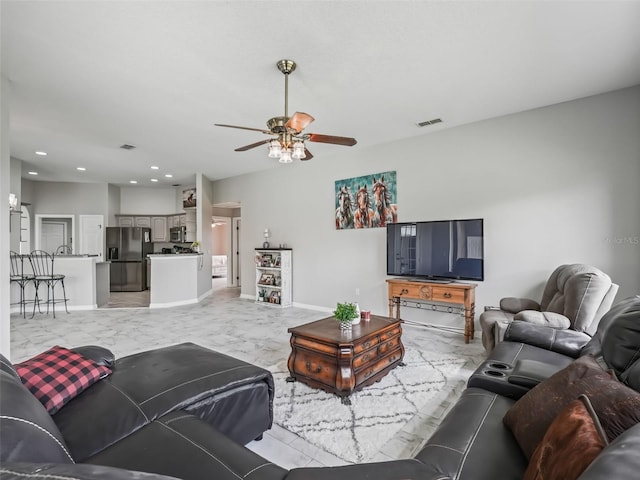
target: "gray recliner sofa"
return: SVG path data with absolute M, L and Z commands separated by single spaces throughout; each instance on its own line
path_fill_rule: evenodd
M 593 335 L 601 318 L 610 309 L 618 290 L 618 285 L 612 282 L 609 276 L 596 267 L 583 264 L 568 264 L 560 266 L 553 271 L 546 284 L 540 302 L 526 298 L 507 297 L 500 300 L 500 308 L 489 308 L 480 315 L 479 321 L 482 332 L 482 342 L 487 352 L 491 353 L 496 344 L 502 340 L 507 327 L 514 319 L 558 329 L 569 329 Z

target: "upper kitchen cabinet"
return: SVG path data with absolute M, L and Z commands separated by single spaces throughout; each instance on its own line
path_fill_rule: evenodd
M 118 221 L 118 226 L 121 227 L 133 227 L 135 226 L 134 221 L 134 217 L 132 216 L 116 216 Z
M 151 228 L 151 218 L 148 216 L 138 216 L 134 217 L 134 226 L 138 227 L 147 228 Z
M 185 216 L 186 235 L 185 242 L 193 242 L 197 239 L 197 235 L 196 228 L 197 230 L 196 213 L 196 208 L 185 208 Z
M 168 242 L 168 236 L 167 217 L 161 216 L 156 217 L 151 217 L 152 242 Z

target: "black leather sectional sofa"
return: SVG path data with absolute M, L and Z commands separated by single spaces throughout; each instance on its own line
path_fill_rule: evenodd
M 594 358 L 603 368 L 611 371 L 633 395 L 640 390 L 640 296 L 617 303 L 603 318 L 593 338 L 578 332 L 555 330 L 514 321 L 504 339 L 469 380 L 467 389 L 414 459 L 334 467 L 285 470 L 265 460 L 242 446 L 270 426 L 273 388 L 269 372 L 193 345 L 183 345 L 118 359 L 110 378 L 97 383 L 51 417 L 21 384 L 11 365 L 4 360 L 0 374 L 0 472 L 3 478 L 63 478 L 120 479 L 171 476 L 180 478 L 292 480 L 449 479 L 521 479 L 529 463 L 518 439 L 503 419 L 509 412 L 578 363 Z M 582 480 L 640 478 L 640 424 L 624 426 L 578 478 Z M 192 355 L 185 352 L 198 352 L 196 364 L 198 373 L 191 373 Z M 77 349 L 87 356 L 100 357 L 100 350 Z M 59 455 L 63 447 L 70 456 Z M 185 351 L 173 355 L 173 349 Z

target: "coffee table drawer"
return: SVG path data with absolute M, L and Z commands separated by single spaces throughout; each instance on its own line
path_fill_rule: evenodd
M 372 362 L 375 362 L 379 358 L 400 345 L 400 336 L 396 335 L 395 337 L 385 342 L 379 344 L 377 348 L 373 348 L 361 354 L 354 357 L 353 364 L 353 369 L 358 369 Z
M 308 377 L 326 384 L 335 386 L 335 380 L 337 372 L 337 365 L 335 359 L 329 359 L 319 355 L 315 355 L 301 351 L 296 352 L 293 364 L 293 372 L 298 375 Z
M 356 371 L 355 378 L 356 376 L 356 386 L 361 384 L 378 373 L 402 360 L 403 352 L 401 348 L 398 348 L 372 365 L 366 367 L 359 371 Z

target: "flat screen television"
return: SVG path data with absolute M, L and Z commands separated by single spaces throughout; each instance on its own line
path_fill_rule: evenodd
M 432 280 L 471 280 L 480 281 L 484 280 L 483 228 L 483 219 L 427 221 L 387 224 L 387 275 L 413 277 Z

